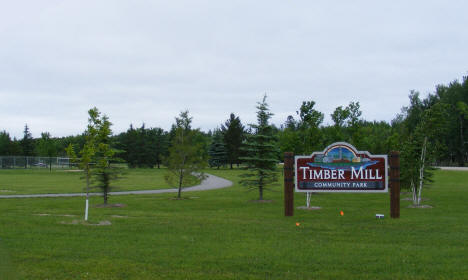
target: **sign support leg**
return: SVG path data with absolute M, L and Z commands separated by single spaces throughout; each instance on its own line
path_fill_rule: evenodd
M 391 218 L 400 218 L 400 161 L 399 157 L 400 153 L 397 151 L 391 151 L 389 156 L 390 174 L 390 214 Z
M 285 216 L 293 216 L 294 210 L 294 186 L 293 181 L 294 177 L 293 173 L 294 163 L 294 155 L 290 152 L 286 152 L 284 155 L 284 200 Z

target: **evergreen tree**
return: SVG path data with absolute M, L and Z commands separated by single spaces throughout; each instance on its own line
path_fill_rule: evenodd
M 138 166 L 139 159 L 138 158 L 138 149 L 141 149 L 140 148 L 137 144 L 138 133 L 136 129 L 134 129 L 133 125 L 130 125 L 130 127 L 123 136 L 121 142 L 121 148 L 124 152 L 122 157 L 126 160 L 127 163 L 130 168 L 134 168 Z
M 233 168 L 233 164 L 239 165 L 240 161 L 239 159 L 241 155 L 241 149 L 242 143 L 244 139 L 245 130 L 238 116 L 237 118 L 234 113 L 230 113 L 230 118 L 226 121 L 224 125 L 221 125 L 221 129 L 222 131 L 227 152 L 227 161 L 230 165 L 231 170 Z
M 209 148 L 209 164 L 212 168 L 213 166 L 218 168 L 225 165 L 227 161 L 227 151 L 224 142 L 223 135 L 221 131 L 217 129 L 213 134 L 212 139 L 212 141 Z
M 257 124 L 251 124 L 252 133 L 247 135 L 243 148 L 247 156 L 240 158 L 246 165 L 245 169 L 247 172 L 241 175 L 242 179 L 240 183 L 253 189 L 259 189 L 259 200 L 263 200 L 263 195 L 264 191 L 268 185 L 273 184 L 277 182 L 278 174 L 276 170 L 278 151 L 276 145 L 277 140 L 273 132 L 273 127 L 269 124 L 269 120 L 273 114 L 269 110 L 265 95 L 262 101 L 258 103 L 257 110 Z
M 21 141 L 20 142 L 22 148 L 23 156 L 34 156 L 34 151 L 35 149 L 34 144 L 34 140 L 29 130 L 29 128 L 27 124 L 25 124 L 24 131 L 24 135 Z
M 4 156 L 11 155 L 12 141 L 9 134 L 5 131 L 1 131 L 0 134 L 0 156 Z
M 160 169 L 160 164 L 162 163 L 163 157 L 167 155 L 168 141 L 167 132 L 160 128 L 145 128 L 144 123 L 141 128 L 134 129 L 132 124 L 130 127 L 125 133 L 121 133 L 118 137 L 118 147 L 121 151 L 121 156 L 128 164 L 129 168 L 142 167 L 146 167 L 153 168 L 156 164 Z
M 147 140 L 148 154 L 150 155 L 149 164 L 150 162 L 150 167 L 154 167 L 156 164 L 158 169 L 159 169 L 164 157 L 167 156 L 168 150 L 168 137 L 167 133 L 161 128 L 152 128 L 147 131 Z

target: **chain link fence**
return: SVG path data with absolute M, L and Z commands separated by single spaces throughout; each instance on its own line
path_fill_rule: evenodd
M 36 157 L 14 156 L 0 156 L 0 169 L 38 168 L 49 168 L 53 169 L 66 168 L 71 168 L 73 164 L 70 160 L 70 158 L 58 157 Z

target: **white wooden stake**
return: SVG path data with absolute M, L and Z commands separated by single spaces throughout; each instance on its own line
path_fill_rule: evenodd
M 89 220 L 88 219 L 88 211 L 89 205 L 88 198 L 86 199 L 85 214 L 85 221 Z

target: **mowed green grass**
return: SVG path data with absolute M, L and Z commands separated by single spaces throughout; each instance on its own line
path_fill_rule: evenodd
M 0 200 L 0 254 L 9 263 L 5 266 L 16 279 L 468 279 L 467 253 L 468 243 L 467 185 L 468 173 L 451 171 L 437 171 L 434 186 L 423 191 L 424 203 L 435 207 L 431 209 L 408 209 L 409 201 L 402 201 L 401 219 L 389 219 L 389 194 L 320 194 L 312 196 L 312 205 L 321 206 L 321 210 L 314 211 L 296 210 L 294 217 L 284 217 L 282 187 L 275 187 L 265 195 L 272 203 L 255 203 L 258 193 L 237 185 L 239 170 L 212 170 L 211 173 L 233 180 L 235 184 L 230 188 L 210 191 L 185 193 L 185 200 L 173 200 L 173 194 L 110 197 L 112 203 L 124 203 L 126 208 L 90 208 L 91 224 L 106 220 L 112 222 L 111 226 L 94 226 L 69 223 L 81 219 L 85 201 L 81 198 L 19 199 Z M 304 194 L 295 194 L 295 206 L 305 205 Z M 91 205 L 102 204 L 102 198 L 92 197 Z M 375 219 L 375 213 L 385 214 L 385 219 Z
M 51 172 L 47 169 L 0 169 L 0 195 L 23 194 L 63 193 L 75 193 L 84 192 L 85 184 L 84 173 L 77 170 L 67 170 L 55 169 Z M 164 180 L 164 176 L 165 168 L 160 169 L 122 169 L 122 177 L 112 183 L 113 191 L 143 190 L 171 188 Z M 90 191 L 98 191 L 96 188 Z

